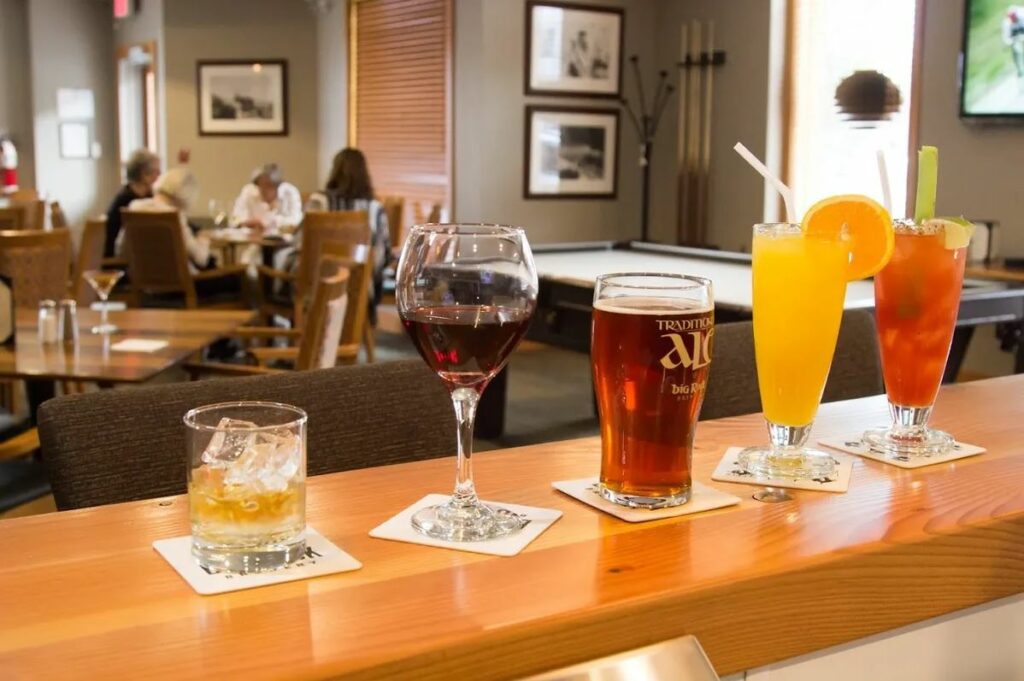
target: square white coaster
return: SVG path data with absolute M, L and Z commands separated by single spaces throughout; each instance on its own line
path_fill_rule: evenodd
M 295 563 L 279 570 L 245 575 L 222 572 L 209 572 L 198 564 L 191 553 L 191 535 L 155 541 L 153 547 L 198 594 L 207 595 L 222 593 L 310 578 L 330 574 L 356 570 L 363 566 L 360 562 L 328 540 L 311 527 L 306 528 L 306 555 Z
M 512 535 L 492 540 L 472 542 L 460 542 L 439 540 L 421 534 L 412 527 L 411 518 L 416 512 L 425 507 L 446 502 L 451 496 L 431 493 L 375 528 L 368 533 L 371 537 L 464 551 L 502 556 L 513 556 L 521 551 L 563 515 L 557 510 L 486 501 L 482 502 L 488 505 L 500 507 L 526 517 L 529 521 L 521 531 Z
M 837 454 L 833 456 L 837 463 L 837 470 L 835 476 L 805 480 L 782 478 L 764 478 L 756 477 L 739 467 L 737 456 L 744 449 L 740 447 L 729 447 L 712 475 L 713 480 L 769 487 L 782 487 L 786 488 L 843 493 L 848 490 L 852 473 L 852 458 Z
M 590 506 L 628 522 L 642 522 L 692 514 L 733 505 L 740 503 L 739 498 L 694 481 L 692 484 L 690 500 L 678 506 L 651 510 L 624 506 L 609 501 L 598 493 L 598 477 L 592 477 L 573 480 L 552 482 L 552 487 Z
M 834 438 L 824 439 L 819 441 L 822 445 L 905 469 L 917 468 L 934 465 L 977 455 L 985 452 L 986 448 L 959 442 L 955 442 L 953 449 L 945 454 L 922 457 L 901 456 L 891 459 L 881 452 L 873 451 L 858 435 L 846 438 Z

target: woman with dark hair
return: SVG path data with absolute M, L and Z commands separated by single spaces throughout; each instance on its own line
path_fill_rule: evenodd
M 380 298 L 383 282 L 383 272 L 388 263 L 390 248 L 389 226 L 387 216 L 380 201 L 376 200 L 366 160 L 362 152 L 354 148 L 345 148 L 336 154 L 324 190 L 313 194 L 307 205 L 307 211 L 367 210 L 371 232 L 371 246 L 373 270 L 373 289 L 371 293 L 370 322 L 376 322 L 376 306 Z

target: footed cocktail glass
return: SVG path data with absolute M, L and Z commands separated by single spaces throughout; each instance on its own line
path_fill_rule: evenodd
M 124 274 L 123 270 L 86 270 L 82 275 L 101 300 L 101 320 L 99 325 L 92 327 L 91 332 L 95 334 L 113 334 L 119 330 L 117 326 L 109 322 L 108 315 L 108 298 L 114 287 Z
M 759 389 L 770 438 L 770 445 L 745 448 L 739 456 L 739 464 L 756 477 L 808 479 L 832 476 L 836 469 L 836 461 L 829 453 L 805 447 L 824 390 L 837 340 L 844 305 L 851 245 L 845 240 L 806 235 L 799 224 L 757 224 L 754 228 L 752 255 L 753 297 L 753 326 Z
M 199 407 L 188 412 L 183 419 L 187 427 L 189 508 L 192 533 L 192 554 L 203 568 L 241 573 L 260 572 L 281 568 L 301 558 L 305 548 L 306 412 L 295 407 L 271 402 L 232 402 Z
M 891 261 L 875 276 L 876 317 L 885 385 L 892 418 L 892 426 L 866 432 L 863 439 L 872 449 L 893 458 L 934 456 L 948 451 L 955 443 L 948 433 L 929 428 L 927 423 L 943 377 L 950 349 L 958 311 L 966 258 L 966 248 L 946 248 L 944 229 L 940 224 L 917 224 L 909 220 L 895 221 L 895 248 Z

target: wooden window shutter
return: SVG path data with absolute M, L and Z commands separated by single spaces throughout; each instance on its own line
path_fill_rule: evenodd
M 350 136 L 353 145 L 361 149 L 366 156 L 378 196 L 395 195 L 405 197 L 405 225 L 426 214 L 432 204 L 451 206 L 452 18 L 451 0 L 353 0 L 350 4 Z

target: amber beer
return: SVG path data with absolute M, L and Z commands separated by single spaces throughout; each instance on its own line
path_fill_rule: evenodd
M 707 384 L 713 349 L 714 320 L 709 285 L 706 300 L 647 296 L 602 298 L 595 301 L 593 317 L 592 363 L 601 427 L 602 453 L 600 491 L 609 501 L 635 507 L 658 508 L 685 503 L 690 497 L 692 450 L 695 428 Z

